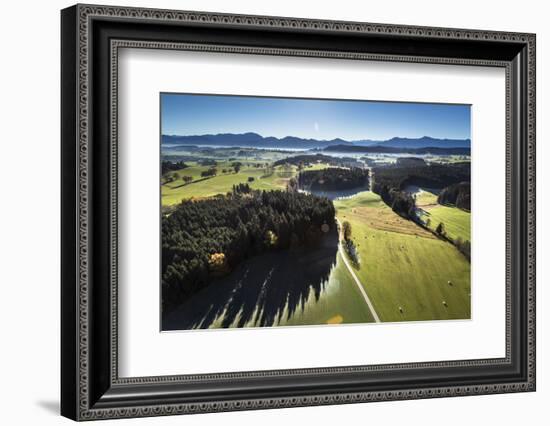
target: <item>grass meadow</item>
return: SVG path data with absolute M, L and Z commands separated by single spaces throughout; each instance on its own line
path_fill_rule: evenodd
M 471 216 L 470 212 L 451 206 L 437 204 L 437 195 L 424 190 L 420 190 L 416 197 L 417 202 L 417 206 L 423 209 L 426 217 L 424 219 L 430 218 L 429 226 L 431 230 L 435 230 L 439 223 L 443 223 L 447 234 L 450 238 L 454 240 L 458 238 L 465 240 L 471 241 Z
M 216 176 L 205 178 L 201 177 L 202 172 L 208 170 L 211 166 L 201 166 L 194 162 L 186 162 L 190 167 L 175 171 L 180 176 L 178 180 L 161 185 L 162 206 L 171 206 L 191 197 L 197 199 L 228 193 L 234 185 L 247 182 L 252 189 L 261 190 L 284 190 L 289 179 L 297 175 L 297 168 L 293 166 L 286 170 L 281 166 L 274 167 L 273 171 L 268 171 L 264 168 L 258 168 L 254 167 L 255 162 L 248 162 L 240 160 L 243 164 L 238 174 L 234 172 L 229 161 L 219 162 L 217 166 L 218 172 Z M 314 164 L 306 170 L 315 170 L 329 166 L 325 164 Z M 193 181 L 187 184 L 181 179 L 185 176 L 193 176 Z M 248 178 L 255 179 L 250 182 Z M 227 172 L 223 173 L 224 168 Z
M 366 307 L 359 289 L 353 281 L 348 271 L 343 264 L 340 253 L 338 253 L 336 265 L 332 272 L 331 276 L 324 291 L 318 299 L 311 293 L 302 310 L 295 314 L 289 319 L 283 315 L 283 319 L 279 325 L 305 325 L 328 324 L 355 323 L 364 323 L 373 322 L 374 320 L 369 310 L 364 308 Z
M 352 227 L 352 238 L 359 252 L 360 264 L 354 271 L 370 298 L 382 322 L 455 319 L 470 319 L 470 264 L 453 245 L 434 236 L 431 232 L 396 214 L 373 192 L 365 191 L 349 198 L 334 200 L 338 218 L 341 222 L 348 221 Z M 296 167 L 255 167 L 255 160 L 239 160 L 242 164 L 240 171 L 235 174 L 230 161 L 218 161 L 216 176 L 204 178 L 200 174 L 211 167 L 186 160 L 189 167 L 177 171 L 179 179 L 161 186 L 162 206 L 172 206 L 186 199 L 199 199 L 227 193 L 238 183 L 248 183 L 252 189 L 269 190 L 284 190 L 289 179 L 299 173 Z M 373 318 L 368 310 L 357 286 L 338 253 L 335 266 L 321 296 L 312 293 L 302 305 L 290 318 L 284 312 L 278 325 L 297 325 L 359 323 L 372 322 Z M 430 227 L 435 229 L 439 222 L 443 222 L 449 237 L 470 240 L 470 213 L 453 207 L 437 205 L 437 196 L 431 192 L 420 190 L 416 195 L 417 204 L 430 219 Z M 313 164 L 307 170 L 327 168 L 328 164 Z M 193 181 L 187 184 L 182 180 L 182 176 L 193 176 Z
M 436 238 L 433 234 L 411 222 L 400 217 L 384 204 L 378 195 L 371 192 L 366 192 L 350 199 L 334 201 L 340 221 L 348 220 L 352 226 L 352 237 L 357 247 L 361 262 L 356 272 L 370 297 L 379 316 L 382 321 L 406 321 L 440 319 L 459 319 L 470 318 L 470 264 L 451 244 Z

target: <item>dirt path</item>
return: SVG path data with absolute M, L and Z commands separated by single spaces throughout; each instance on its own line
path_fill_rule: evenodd
M 342 230 L 342 225 L 339 219 L 336 218 L 339 228 L 339 238 L 338 249 L 340 253 L 344 263 L 353 279 L 360 291 L 374 319 L 377 323 L 381 322 L 374 308 L 372 303 L 365 290 L 361 282 L 356 275 L 351 266 L 347 257 L 347 255 L 342 244 L 343 237 Z

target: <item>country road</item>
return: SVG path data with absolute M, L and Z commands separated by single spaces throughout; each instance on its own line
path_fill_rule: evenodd
M 353 279 L 360 291 L 374 319 L 377 323 L 381 322 L 374 308 L 372 303 L 365 290 L 361 282 L 356 275 L 351 266 L 347 257 L 347 255 L 342 244 L 343 238 L 343 234 L 342 225 L 339 219 L 337 217 L 336 219 L 339 229 L 339 233 L 338 250 L 347 268 Z

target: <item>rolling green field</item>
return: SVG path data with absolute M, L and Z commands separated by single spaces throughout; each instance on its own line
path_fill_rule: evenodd
M 181 176 L 188 175 L 193 176 L 194 180 L 190 183 L 186 184 L 181 180 L 162 185 L 162 205 L 172 205 L 180 202 L 185 199 L 210 197 L 219 194 L 224 194 L 230 191 L 235 184 L 243 183 L 247 183 L 254 189 L 270 190 L 277 189 L 284 189 L 288 180 L 291 177 L 283 177 L 285 172 L 276 171 L 270 175 L 265 176 L 265 170 L 251 167 L 243 166 L 239 173 L 231 172 L 225 174 L 221 173 L 222 165 L 217 168 L 221 170 L 217 176 L 205 178 L 201 178 L 200 173 L 210 167 L 205 166 L 196 166 L 181 170 L 179 173 Z M 248 182 L 248 177 L 254 177 L 254 182 Z
M 437 203 L 437 196 L 434 194 L 422 189 L 414 195 L 416 195 L 416 202 L 417 206 L 423 209 L 425 213 L 423 219 L 425 220 L 430 219 L 430 229 L 435 230 L 439 223 L 444 223 L 445 229 L 449 237 L 454 240 L 458 238 L 465 240 L 471 241 L 471 213 L 452 206 L 444 206 Z
M 239 173 L 232 172 L 224 174 L 220 172 L 225 168 L 231 170 L 231 162 L 218 162 L 217 168 L 219 173 L 216 177 L 202 178 L 200 174 L 211 166 L 201 166 L 194 162 L 186 162 L 190 167 L 176 171 L 180 177 L 177 181 L 167 183 L 162 185 L 162 206 L 168 206 L 176 204 L 183 200 L 193 198 L 198 199 L 226 193 L 231 190 L 233 185 L 240 183 L 247 183 L 254 189 L 269 190 L 284 189 L 289 179 L 297 175 L 298 171 L 296 167 L 285 168 L 281 166 L 275 167 L 273 173 L 266 175 L 266 169 L 253 167 L 254 162 L 248 162 L 238 159 L 243 165 Z M 303 305 L 289 319 L 285 308 L 278 325 L 303 325 L 357 323 L 373 322 L 374 320 L 364 301 L 360 292 L 338 254 L 335 264 L 328 281 L 325 285 L 325 289 L 317 299 L 313 291 Z M 324 163 L 319 163 L 306 167 L 306 170 L 320 170 L 330 166 Z M 182 176 L 193 176 L 193 181 L 188 184 L 184 184 Z M 221 317 L 214 321 L 211 327 L 219 327 L 224 318 Z M 254 181 L 248 182 L 248 177 L 253 177 Z M 244 326 L 253 327 L 253 323 Z
M 444 223 L 445 229 L 448 236 L 452 239 L 463 238 L 461 239 L 471 241 L 471 227 L 470 223 L 471 219 L 471 214 L 459 208 L 439 205 L 425 209 L 430 220 L 430 228 L 435 230 L 439 223 Z
M 340 253 L 337 256 L 337 262 L 332 272 L 324 292 L 317 301 L 312 291 L 302 311 L 294 313 L 293 317 L 288 320 L 284 314 L 283 319 L 279 325 L 306 325 L 375 322 L 370 312 L 366 307 L 362 296 L 360 292 L 342 261 Z
M 307 299 L 293 314 L 289 319 L 286 306 L 281 315 L 281 319 L 272 325 L 277 326 L 315 325 L 326 324 L 334 325 L 348 323 L 364 323 L 375 322 L 365 304 L 359 290 L 352 280 L 338 253 L 336 264 L 318 299 L 312 289 Z M 257 311 L 250 317 L 254 318 L 246 323 L 241 327 L 257 327 L 256 320 L 261 314 Z M 220 328 L 224 318 L 220 316 L 212 323 L 211 328 Z M 230 327 L 236 327 L 241 317 L 237 317 Z
M 419 207 L 423 208 L 425 207 L 437 205 L 437 195 L 424 189 L 418 188 L 418 190 L 414 195 L 416 201 L 416 205 Z
M 340 221 L 348 220 L 352 226 L 352 237 L 357 247 L 361 261 L 355 272 L 363 284 L 379 316 L 382 321 L 401 321 L 470 318 L 470 264 L 451 244 L 438 239 L 412 222 L 401 218 L 387 207 L 377 195 L 370 191 L 349 199 L 334 201 Z
M 176 181 L 161 185 L 162 206 L 170 206 L 191 198 L 199 199 L 229 192 L 235 184 L 248 183 L 251 188 L 259 190 L 284 190 L 289 179 L 297 175 L 297 168 L 293 166 L 287 169 L 282 166 L 275 167 L 273 172 L 266 173 L 266 169 L 253 167 L 254 162 L 239 161 L 244 164 L 239 172 L 235 173 L 231 167 L 231 162 L 219 162 L 217 166 L 218 175 L 206 178 L 201 178 L 201 172 L 208 170 L 211 166 L 201 166 L 191 162 L 187 162 L 190 167 L 176 171 L 181 177 Z M 315 170 L 328 167 L 328 164 L 315 164 L 305 170 Z M 184 176 L 193 176 L 193 181 L 187 185 L 180 179 Z M 224 168 L 231 171 L 227 173 L 221 173 Z M 248 177 L 253 177 L 254 181 L 248 182 Z
M 437 238 L 430 232 L 410 221 L 402 218 L 395 213 L 373 192 L 365 191 L 351 197 L 334 201 L 339 221 L 349 221 L 352 226 L 352 238 L 356 245 L 360 259 L 360 266 L 353 269 L 371 300 L 378 315 L 383 322 L 454 319 L 470 319 L 470 264 L 453 245 Z M 297 175 L 297 167 L 280 166 L 270 169 L 263 167 L 254 167 L 256 162 L 266 163 L 266 159 L 253 159 L 221 160 L 216 157 L 218 174 L 214 177 L 202 178 L 200 174 L 211 166 L 202 166 L 194 161 L 185 161 L 190 167 L 176 171 L 180 179 L 161 185 L 162 206 L 172 206 L 186 199 L 199 199 L 229 192 L 235 184 L 248 183 L 252 189 L 271 190 L 284 190 L 289 179 Z M 295 311 L 290 319 L 284 312 L 278 325 L 305 325 L 373 322 L 373 318 L 353 278 L 338 253 L 335 266 L 323 291 L 318 299 L 313 292 L 301 308 Z M 453 207 L 437 205 L 437 195 L 421 189 L 416 194 L 417 205 L 424 210 L 430 219 L 430 227 L 434 229 L 442 221 L 449 237 L 470 240 L 470 213 Z M 230 165 L 235 161 L 243 163 L 240 171 L 236 174 Z M 321 169 L 330 166 L 321 163 L 310 166 L 306 170 Z M 193 182 L 186 184 L 182 180 L 182 176 L 193 176 Z M 221 173 L 224 168 L 230 172 Z M 251 183 L 249 177 L 255 178 Z

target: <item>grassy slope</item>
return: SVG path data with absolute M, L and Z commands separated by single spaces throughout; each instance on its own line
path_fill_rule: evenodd
M 360 253 L 361 267 L 355 272 L 364 285 L 382 321 L 402 321 L 470 318 L 470 265 L 460 253 L 450 244 L 437 239 L 431 234 L 412 223 L 401 218 L 389 209 L 376 194 L 369 192 L 356 197 L 335 202 L 340 220 L 348 220 L 352 225 L 352 235 Z M 399 307 L 403 307 L 403 313 L 399 312 Z
M 426 209 L 427 214 L 430 219 L 430 228 L 435 229 L 440 222 L 444 223 L 445 229 L 448 235 L 451 239 L 455 239 L 459 237 L 465 240 L 471 240 L 471 228 L 470 223 L 471 217 L 470 213 L 455 207 L 453 207 L 438 205 L 439 206 L 430 207 Z
M 275 189 L 284 189 L 288 178 L 282 177 L 285 175 L 278 171 L 267 177 L 262 177 L 265 173 L 264 169 L 243 166 L 239 173 L 220 173 L 224 166 L 218 165 L 219 175 L 205 179 L 200 178 L 200 173 L 209 168 L 202 166 L 196 166 L 184 169 L 179 172 L 180 176 L 189 175 L 193 176 L 195 181 L 186 185 L 180 180 L 166 185 L 162 185 L 162 205 L 172 205 L 178 203 L 183 199 L 208 197 L 220 194 L 224 194 L 231 190 L 232 186 L 239 183 L 248 183 L 248 177 L 254 177 L 254 181 L 248 184 L 253 188 L 266 190 Z
M 239 173 L 230 172 L 225 174 L 221 173 L 223 168 L 231 169 L 229 163 L 220 162 L 217 167 L 218 171 L 218 176 L 205 179 L 200 176 L 201 172 L 207 170 L 209 166 L 199 166 L 191 163 L 191 167 L 177 171 L 180 176 L 179 180 L 161 186 L 162 200 L 162 204 L 167 206 L 176 204 L 185 199 L 210 197 L 219 194 L 224 194 L 231 191 L 233 185 L 240 183 L 248 183 L 253 189 L 266 190 L 285 189 L 288 180 L 297 173 L 295 166 L 291 171 L 285 171 L 282 166 L 275 168 L 275 172 L 269 176 L 265 176 L 265 169 L 248 166 L 245 161 L 239 160 L 244 163 Z M 186 185 L 180 178 L 184 176 L 192 176 L 194 181 Z M 307 169 L 310 170 L 326 168 L 327 164 L 316 164 Z M 248 177 L 254 177 L 254 182 L 248 182 Z
M 336 265 L 330 276 L 326 289 L 317 301 L 312 291 L 308 300 L 304 305 L 302 310 L 295 312 L 291 319 L 284 314 L 279 325 L 307 325 L 375 322 L 367 307 L 358 288 L 338 255 Z M 284 189 L 289 178 L 297 174 L 294 166 L 291 173 L 285 172 L 282 167 L 278 167 L 273 175 L 266 177 L 262 177 L 266 171 L 249 166 L 243 161 L 243 167 L 239 173 L 223 174 L 186 185 L 180 180 L 162 186 L 162 205 L 172 205 L 190 197 L 201 198 L 225 193 L 231 190 L 234 184 L 247 182 L 249 175 L 256 179 L 250 184 L 252 188 L 268 190 Z M 210 167 L 201 166 L 188 162 L 191 167 L 177 171 L 181 178 L 185 175 L 192 176 L 196 181 L 201 179 L 200 173 Z M 319 170 L 329 166 L 326 164 L 314 164 L 307 170 Z M 218 167 L 219 172 L 225 167 L 229 168 L 228 164 L 219 162 Z M 211 326 L 215 328 L 220 326 L 221 317 Z M 245 325 L 252 328 L 253 323 Z
M 423 189 L 419 189 L 419 191 L 414 194 L 415 199 L 416 201 L 416 205 L 423 208 L 428 206 L 437 205 L 437 195 Z
M 364 323 L 375 322 L 368 309 L 359 290 L 354 283 L 338 253 L 337 263 L 331 274 L 324 290 L 317 301 L 313 291 L 311 291 L 308 299 L 300 309 L 296 310 L 291 318 L 287 318 L 287 310 L 285 309 L 279 322 L 274 324 L 274 326 L 314 325 L 352 323 Z M 210 328 L 221 328 L 223 316 L 215 320 Z M 256 323 L 252 319 L 243 327 L 257 327 Z M 239 321 L 238 316 L 230 327 L 236 327 Z M 255 318 L 258 313 L 256 313 L 251 317 Z
M 469 265 L 453 246 L 436 239 L 427 232 L 413 224 L 400 218 L 382 203 L 379 197 L 371 192 L 365 192 L 351 199 L 336 202 L 339 218 L 352 222 L 354 238 L 357 242 L 362 260 L 361 269 L 356 272 L 367 290 L 382 321 L 458 318 L 468 318 L 470 309 L 469 296 Z M 317 302 L 312 295 L 302 311 L 296 314 L 291 319 L 282 321 L 280 325 L 298 325 L 349 322 L 367 322 L 372 320 L 356 287 L 340 259 L 325 293 Z M 272 176 L 261 178 L 265 170 L 251 167 L 244 162 L 240 173 L 223 174 L 184 186 L 181 180 L 162 186 L 162 205 L 172 205 L 190 197 L 200 198 L 228 192 L 234 184 L 246 182 L 249 176 L 256 178 L 250 185 L 257 189 L 283 189 L 290 176 L 279 167 Z M 191 175 L 196 180 L 201 179 L 200 172 L 209 168 L 193 164 L 189 168 L 179 171 L 180 176 Z M 435 214 L 446 213 L 445 222 L 448 232 L 452 234 L 452 221 L 448 212 L 439 209 L 457 210 L 466 215 L 470 214 L 452 208 L 439 206 L 434 208 Z M 219 163 L 218 170 L 229 168 L 229 164 Z M 317 169 L 327 167 L 321 164 L 311 167 Z M 399 313 L 398 306 L 403 306 L 404 314 Z M 428 195 L 425 201 L 428 205 L 431 200 Z M 453 287 L 447 284 L 448 279 L 453 282 Z M 444 299 L 448 305 L 446 309 L 442 303 Z
M 360 292 L 338 254 L 337 257 L 337 264 L 330 276 L 328 285 L 317 301 L 313 293 L 313 291 L 301 312 L 296 312 L 290 320 L 284 317 L 279 325 L 310 325 L 323 324 L 358 323 L 375 322 L 367 307 Z
M 437 204 L 437 196 L 429 192 L 421 190 L 416 197 L 417 206 L 423 208 L 427 215 L 423 219 L 430 218 L 430 228 L 435 230 L 439 223 L 443 221 L 447 233 L 450 238 L 455 239 L 459 237 L 465 240 L 471 240 L 471 213 L 452 206 L 445 206 Z

